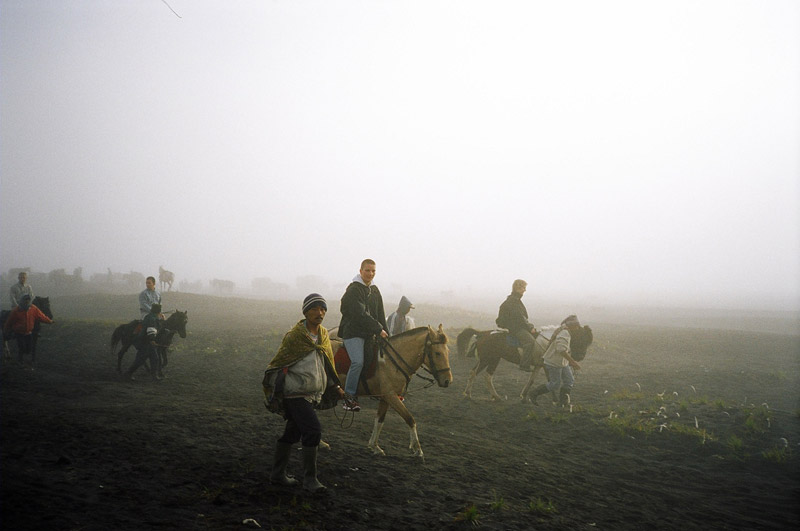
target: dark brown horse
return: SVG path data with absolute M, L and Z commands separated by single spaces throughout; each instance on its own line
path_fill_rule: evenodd
M 48 318 L 53 319 L 49 298 L 36 296 L 33 301 L 33 305 L 37 306 Z M 37 321 L 34 326 L 32 334 L 31 354 L 35 360 L 36 349 L 41 325 L 41 323 Z M 10 359 L 10 350 L 7 342 L 13 337 L 13 331 L 7 334 L 3 329 L 3 359 L 6 360 Z M 8 310 L 3 310 L 0 314 L 0 330 L 4 327 L 6 321 L 11 312 Z
M 521 356 L 519 348 L 509 343 L 509 332 L 504 330 L 478 331 L 468 327 L 457 336 L 457 347 L 462 356 L 466 354 L 469 343 L 474 336 L 478 342 L 476 351 L 477 363 L 471 371 L 464 393 L 465 397 L 470 398 L 473 384 L 477 375 L 486 369 L 486 381 L 492 400 L 503 400 L 497 392 L 493 384 L 493 376 L 499 363 L 503 359 L 516 365 L 520 363 Z M 593 340 L 593 335 L 590 327 L 584 326 L 574 333 L 571 339 L 570 348 L 572 357 L 577 361 L 581 361 L 585 358 L 587 351 Z M 534 357 L 541 357 L 549 345 L 549 340 L 540 333 L 536 338 Z M 520 397 L 524 402 L 536 376 L 541 370 L 542 366 L 535 366 L 520 394 Z
M 176 332 L 182 338 L 186 338 L 186 326 L 188 322 L 188 311 L 182 312 L 176 310 L 169 318 L 165 320 L 156 337 L 157 349 L 161 363 L 162 368 L 167 365 L 167 351 Z M 121 349 L 117 352 L 118 362 L 118 372 L 121 372 L 121 364 L 124 355 L 133 343 L 137 336 L 137 330 L 141 324 L 141 320 L 134 320 L 119 326 L 114 330 L 111 340 L 111 352 L 113 355 L 118 344 L 121 344 Z

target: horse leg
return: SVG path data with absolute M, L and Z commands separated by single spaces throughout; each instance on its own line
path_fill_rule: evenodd
M 537 365 L 530 374 L 529 378 L 523 388 L 520 394 L 520 398 L 522 402 L 527 402 L 528 400 L 527 396 L 534 382 L 535 377 L 540 369 Z
M 493 384 L 493 374 L 487 370 L 485 378 L 486 380 L 487 387 L 491 396 L 491 400 L 496 401 L 500 401 L 505 400 L 498 393 L 495 388 Z
M 118 373 L 121 373 L 121 364 L 125 353 L 126 353 L 130 346 L 130 344 L 125 344 L 123 343 L 121 350 L 117 353 L 118 361 Z
M 386 400 L 391 407 L 404 419 L 409 428 L 410 441 L 409 446 L 413 456 L 424 457 L 419 440 L 415 420 L 410 412 L 399 399 L 396 394 L 390 394 L 392 395 L 382 397 L 382 400 Z
M 486 370 L 486 381 L 489 392 L 491 396 L 491 400 L 504 400 L 497 392 L 493 384 L 493 376 L 496 370 L 499 363 L 500 359 L 498 358 L 489 365 Z
M 472 369 L 468 378 L 467 385 L 463 394 L 465 398 L 471 399 L 471 390 L 475 379 L 480 372 L 485 368 L 485 363 L 480 358 L 473 369 Z
M 522 402 L 529 401 L 528 395 L 530 391 L 533 386 L 534 381 L 537 375 L 542 369 L 542 365 L 534 366 L 529 378 L 520 395 Z
M 378 445 L 378 439 L 383 426 L 387 411 L 388 411 L 388 404 L 383 397 L 379 403 L 375 419 L 372 433 L 368 443 L 368 448 L 371 449 L 374 454 L 379 455 L 385 455 L 385 453 Z

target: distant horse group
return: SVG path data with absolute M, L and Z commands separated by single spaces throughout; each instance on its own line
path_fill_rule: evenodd
M 49 297 L 42 297 L 36 296 L 33 301 L 33 305 L 39 308 L 48 318 L 53 319 L 53 315 L 51 309 Z M 41 323 L 37 321 L 34 326 L 32 334 L 31 354 L 34 360 L 36 353 L 36 348 L 40 331 Z M 12 332 L 7 333 L 3 330 L 3 360 L 11 360 L 10 350 L 8 342 L 13 336 Z M 3 310 L 0 313 L 0 329 L 3 329 L 7 319 L 10 314 L 10 310 Z

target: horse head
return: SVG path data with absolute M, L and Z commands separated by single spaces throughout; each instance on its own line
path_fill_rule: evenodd
M 188 322 L 188 311 L 183 312 L 176 310 L 164 323 L 165 327 L 176 331 L 181 338 L 186 338 L 186 326 Z
M 432 374 L 440 387 L 448 387 L 453 380 L 453 376 L 449 364 L 449 356 L 448 339 L 443 330 L 442 324 L 441 323 L 436 331 L 429 325 L 425 345 L 424 363 Z
M 49 297 L 44 297 L 36 296 L 33 301 L 33 304 L 39 308 L 48 318 L 53 319 L 53 315 L 51 310 Z
M 586 356 L 588 348 L 593 343 L 593 334 L 591 328 L 587 325 L 580 328 L 573 333 L 571 333 L 570 346 L 571 356 L 578 362 L 582 361 Z

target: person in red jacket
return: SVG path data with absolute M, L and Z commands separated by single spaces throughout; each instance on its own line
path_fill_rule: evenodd
M 30 353 L 33 355 L 32 364 L 35 363 L 35 353 L 32 348 L 33 336 L 34 328 L 37 322 L 41 322 L 52 325 L 53 321 L 48 317 L 36 306 L 32 304 L 31 295 L 25 294 L 20 298 L 18 306 L 13 308 L 4 325 L 4 332 L 12 331 L 17 339 L 18 349 L 18 361 L 22 363 L 24 354 Z

